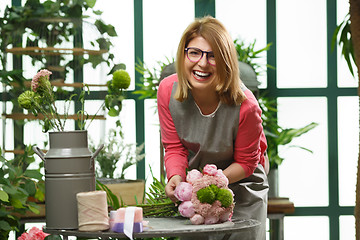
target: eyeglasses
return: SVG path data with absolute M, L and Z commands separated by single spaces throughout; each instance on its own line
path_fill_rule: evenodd
M 200 61 L 205 53 L 206 53 L 206 57 L 209 64 L 213 66 L 217 65 L 216 64 L 214 54 L 212 51 L 203 51 L 200 49 L 192 47 L 188 47 L 190 48 L 185 48 L 185 52 L 188 59 L 192 62 L 196 63 Z

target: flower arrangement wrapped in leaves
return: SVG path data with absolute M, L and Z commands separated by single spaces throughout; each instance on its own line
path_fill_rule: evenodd
M 65 104 L 62 111 L 63 115 L 59 113 L 59 108 L 56 103 L 56 94 L 50 82 L 50 76 L 52 72 L 46 69 L 42 69 L 34 76 L 31 82 L 31 90 L 27 90 L 18 97 L 18 102 L 21 107 L 31 112 L 36 116 L 42 115 L 43 127 L 44 133 L 51 129 L 58 131 L 64 131 L 65 125 L 67 119 L 71 101 L 78 95 L 76 94 L 71 94 L 68 99 L 65 100 Z M 78 101 L 80 101 L 82 105 L 82 109 L 77 112 L 77 122 L 80 130 L 85 129 L 86 120 L 90 120 L 90 122 L 87 126 L 87 128 L 94 119 L 99 111 L 105 106 L 109 110 L 108 113 L 111 116 L 118 116 L 121 110 L 123 97 L 123 90 L 128 88 L 131 80 L 129 74 L 123 69 L 114 70 L 112 80 L 107 82 L 108 92 L 103 103 L 94 115 L 90 119 L 90 115 L 84 110 L 85 95 L 90 93 L 88 86 L 84 84 L 82 90 L 78 96 Z
M 181 182 L 175 190 L 175 197 L 182 202 L 178 208 L 180 214 L 184 217 L 190 218 L 191 223 L 196 225 L 203 224 L 215 224 L 230 221 L 232 216 L 234 205 L 234 194 L 228 187 L 228 180 L 221 170 L 212 164 L 208 164 L 203 169 L 202 173 L 195 169 L 189 171 L 186 178 L 186 182 Z

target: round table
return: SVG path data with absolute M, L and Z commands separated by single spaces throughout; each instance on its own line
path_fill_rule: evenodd
M 227 222 L 219 224 L 207 225 L 192 225 L 189 220 L 182 217 L 156 217 L 154 218 L 144 218 L 144 221 L 148 221 L 148 226 L 144 227 L 144 231 L 140 233 L 133 233 L 134 238 L 170 237 L 179 237 L 200 236 L 218 234 L 223 234 L 223 240 L 229 239 L 232 233 L 243 233 L 245 237 L 246 233 L 261 224 L 259 221 L 250 219 L 248 220 L 235 220 L 232 222 Z M 103 239 L 114 238 L 127 238 L 125 234 L 110 231 L 94 232 L 85 232 L 74 230 L 62 230 L 46 229 L 46 226 L 43 231 L 50 234 L 63 236 L 64 240 L 68 240 L 68 236 L 72 236 L 88 238 L 99 238 Z

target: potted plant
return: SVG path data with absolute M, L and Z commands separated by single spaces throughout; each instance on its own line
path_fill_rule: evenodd
M 114 128 L 110 130 L 105 140 L 99 144 L 104 146 L 103 150 L 97 155 L 95 163 L 96 175 L 98 181 L 106 186 L 113 194 L 117 196 L 121 205 L 134 205 L 139 203 L 143 203 L 144 199 L 145 185 L 145 180 L 135 180 L 125 179 L 125 174 L 129 167 L 144 159 L 145 154 L 142 154 L 144 148 L 144 144 L 125 144 L 123 135 L 120 125 L 120 129 L 118 133 Z M 98 148 L 91 144 L 90 149 L 94 151 Z
M 124 98 L 123 94 L 123 90 L 128 88 L 130 84 L 130 76 L 124 69 L 116 70 L 113 74 L 113 78 L 107 82 L 108 91 L 103 103 L 96 112 L 96 114 L 91 117 L 84 108 L 86 94 L 90 93 L 89 89 L 85 83 L 79 95 L 75 94 L 70 95 L 68 99 L 66 99 L 63 109 L 59 109 L 56 103 L 57 100 L 55 92 L 51 84 L 50 79 L 51 72 L 46 69 L 42 69 L 34 76 L 31 82 L 31 90 L 27 90 L 20 94 L 18 101 L 19 106 L 27 110 L 40 119 L 43 127 L 43 131 L 47 132 L 51 129 L 57 131 L 64 131 L 66 122 L 69 115 L 70 103 L 76 96 L 81 104 L 81 108 L 77 113 L 78 117 L 76 120 L 80 130 L 86 129 L 94 119 L 99 110 L 105 107 L 108 109 L 111 116 L 118 116 L 121 110 L 121 103 Z M 90 121 L 88 126 L 86 121 Z
M 88 138 L 86 129 L 97 114 L 90 118 L 84 108 L 85 96 L 88 92 L 84 87 L 78 97 L 75 93 L 69 97 L 68 102 L 77 96 L 82 105 L 82 109 L 77 112 L 77 122 L 80 130 L 72 131 L 64 131 L 69 109 L 65 103 L 64 112 L 60 112 L 56 103 L 56 98 L 51 84 L 49 80 L 51 72 L 45 69 L 38 72 L 34 77 L 31 83 L 31 90 L 27 90 L 20 95 L 18 99 L 19 105 L 41 119 L 44 131 L 45 132 L 51 129 L 55 131 L 49 132 L 49 138 L 50 148 L 46 155 L 38 148 L 33 149 L 43 161 L 46 162 L 45 188 L 46 198 L 46 224 L 48 229 L 76 229 L 78 224 L 77 215 L 77 208 L 76 193 L 80 192 L 95 191 L 95 183 L 94 159 L 101 150 L 102 145 L 92 154 L 88 148 Z M 106 106 L 113 115 L 120 114 L 123 89 L 129 87 L 130 83 L 130 78 L 128 73 L 124 70 L 118 70 L 114 72 L 112 80 L 108 81 L 108 92 L 102 105 L 99 109 Z M 83 177 L 75 177 L 79 175 Z
M 291 145 L 291 141 L 295 138 L 299 137 L 317 126 L 317 123 L 312 122 L 300 128 L 284 128 L 278 125 L 277 116 L 277 103 L 276 98 L 269 97 L 265 90 L 258 96 L 258 100 L 260 107 L 262 110 L 262 118 L 265 136 L 266 136 L 268 146 L 267 151 L 270 166 L 270 170 L 268 175 L 269 187 L 269 197 L 278 197 L 278 167 L 284 159 L 279 155 L 278 148 L 280 146 L 293 147 L 297 147 L 306 151 L 311 152 L 311 150 L 300 146 Z M 256 39 L 248 45 L 237 38 L 234 42 L 238 55 L 238 60 L 248 64 L 252 67 L 256 75 L 256 76 L 260 75 L 268 68 L 273 69 L 274 67 L 268 64 L 262 64 L 257 62 L 256 60 L 263 57 L 263 53 L 271 48 L 271 43 L 268 43 L 263 49 L 255 50 Z
M 269 197 L 278 197 L 279 195 L 278 168 L 284 160 L 279 154 L 278 147 L 283 146 L 287 148 L 294 147 L 313 153 L 311 150 L 304 147 L 295 145 L 290 145 L 293 139 L 301 136 L 319 125 L 315 122 L 311 122 L 311 123 L 299 128 L 284 128 L 280 126 L 277 121 L 277 104 L 275 99 L 270 98 L 265 94 L 260 96 L 258 100 L 260 107 L 262 110 L 262 117 L 264 130 L 268 145 L 267 150 L 267 154 L 269 159 L 270 169 L 268 174 L 269 190 Z
M 34 153 L 31 146 L 27 146 L 23 154 L 15 156 L 14 158 L 9 160 L 3 157 L 0 149 L 0 196 L 0 239 L 8 239 L 10 231 L 19 231 L 20 225 L 20 219 L 31 216 L 39 216 L 37 217 L 45 216 L 44 210 L 42 202 L 44 201 L 44 191 L 45 189 L 43 175 L 41 172 L 43 167 L 43 163 L 39 164 L 37 169 L 32 169 L 28 168 L 29 165 L 35 162 Z

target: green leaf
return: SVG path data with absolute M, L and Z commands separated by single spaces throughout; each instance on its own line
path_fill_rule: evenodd
M 34 213 L 37 214 L 41 213 L 40 212 L 39 207 L 35 204 L 37 203 L 30 202 L 28 205 L 29 210 Z
M 45 195 L 43 190 L 39 187 L 39 188 L 36 189 L 36 193 L 35 193 L 34 197 L 40 201 L 44 201 L 45 199 Z
M 26 176 L 30 178 L 36 179 L 38 180 L 42 180 L 43 176 L 42 172 L 41 174 L 39 170 L 29 169 L 31 170 L 26 170 L 24 174 Z
M 101 190 L 105 191 L 107 195 L 107 199 L 109 206 L 110 206 L 114 209 L 117 209 L 119 208 L 124 205 L 122 203 L 121 206 L 119 200 L 115 194 L 113 194 L 111 190 L 104 184 L 103 184 L 97 180 L 96 181 L 96 188 L 97 190 Z
M 36 187 L 34 182 L 30 181 L 27 181 L 25 184 L 24 188 L 28 193 L 30 195 L 35 195 L 36 191 Z
M 3 190 L 8 194 L 12 195 L 17 193 L 18 192 L 16 188 L 15 187 L 10 185 L 11 186 L 3 186 Z
M 1 220 L 0 221 L 0 229 L 4 231 L 11 231 L 12 229 L 8 222 Z
M 49 235 L 45 237 L 44 240 L 62 240 L 62 237 L 59 235 Z
M 120 69 L 126 70 L 126 65 L 122 63 L 118 64 L 115 64 L 108 74 L 109 75 L 113 74 L 116 70 L 122 70 Z
M 11 205 L 15 208 L 25 208 L 23 205 L 23 204 L 19 199 L 13 198 L 10 200 Z
M 108 112 L 108 115 L 112 117 L 114 117 L 119 115 L 119 111 L 114 108 L 110 108 Z
M 7 193 L 5 191 L 1 190 L 0 191 L 0 200 L 6 202 L 10 201 L 9 200 L 9 197 Z
M 85 0 L 87 4 L 90 8 L 93 8 L 95 6 L 96 0 Z

